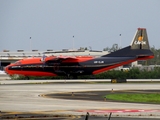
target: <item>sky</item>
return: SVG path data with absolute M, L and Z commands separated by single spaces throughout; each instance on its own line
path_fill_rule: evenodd
M 81 47 L 85 47 L 90 48 L 93 50 L 103 50 L 103 48 L 110 47 L 114 44 L 119 44 L 119 46 L 124 47 L 128 46 L 131 42 L 138 27 L 146 28 L 147 30 L 150 46 L 159 49 L 160 47 L 160 0 L 0 0 L 0 52 L 4 50 L 8 50 L 12 51 L 21 50 L 28 51 L 33 50 L 37 50 L 44 51 L 50 49 L 54 50 L 71 49 L 77 49 Z

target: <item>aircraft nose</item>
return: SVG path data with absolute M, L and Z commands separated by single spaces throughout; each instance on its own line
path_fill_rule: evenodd
M 6 66 L 4 69 L 5 73 L 9 74 L 8 69 L 9 66 Z
M 9 68 L 5 67 L 4 69 L 5 73 L 7 73 L 7 69 Z

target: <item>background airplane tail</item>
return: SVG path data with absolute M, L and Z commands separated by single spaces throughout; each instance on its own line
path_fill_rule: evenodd
M 138 28 L 132 41 L 131 45 L 131 49 L 150 49 L 148 38 L 146 29 L 144 28 Z

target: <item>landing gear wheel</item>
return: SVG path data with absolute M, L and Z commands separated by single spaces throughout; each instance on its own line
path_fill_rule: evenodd
M 76 79 L 79 77 L 75 75 L 71 78 Z
M 24 79 L 29 80 L 29 77 L 27 76 L 24 77 L 26 78 Z

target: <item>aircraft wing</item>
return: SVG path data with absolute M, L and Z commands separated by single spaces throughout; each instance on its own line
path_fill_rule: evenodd
M 70 56 L 52 56 L 54 57 L 49 57 L 45 59 L 45 62 L 78 62 L 78 59 L 76 57 Z

